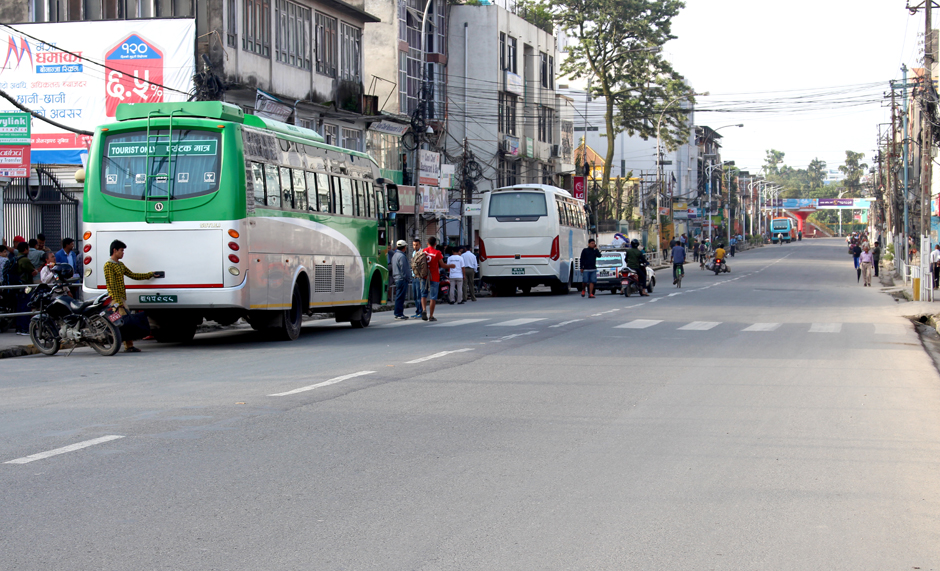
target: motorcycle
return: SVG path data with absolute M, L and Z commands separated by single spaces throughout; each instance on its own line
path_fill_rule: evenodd
M 57 353 L 63 341 L 70 341 L 76 344 L 84 343 L 103 356 L 113 356 L 120 348 L 122 339 L 119 327 L 123 324 L 123 317 L 112 304 L 112 300 L 108 293 L 103 293 L 93 300 L 82 302 L 62 293 L 72 281 L 78 280 L 72 277 L 72 267 L 67 264 L 57 264 L 52 270 L 57 280 L 51 285 L 41 284 L 26 291 L 32 295 L 27 305 L 33 310 L 40 312 L 32 317 L 29 328 L 29 335 L 35 347 L 44 355 L 53 355 Z
M 707 265 L 707 269 L 714 271 L 715 275 L 719 275 L 721 273 L 729 273 L 730 269 L 725 260 L 721 258 L 716 258 Z
M 638 273 L 630 267 L 623 267 L 620 271 L 621 284 L 624 296 L 628 297 L 633 293 L 640 293 L 640 282 Z M 652 293 L 655 283 L 655 273 L 648 265 L 641 269 L 646 270 L 647 282 L 646 289 L 647 293 Z

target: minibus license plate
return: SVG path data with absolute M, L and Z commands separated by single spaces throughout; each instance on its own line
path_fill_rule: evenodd
M 512 268 L 512 275 L 524 275 L 525 273 L 525 268 Z
M 178 301 L 177 295 L 140 295 L 138 300 L 142 303 L 177 303 Z

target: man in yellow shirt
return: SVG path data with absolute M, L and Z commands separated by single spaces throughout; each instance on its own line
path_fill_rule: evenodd
M 719 260 L 724 260 L 726 255 L 726 252 L 723 247 L 723 244 L 719 244 L 718 247 L 715 252 L 715 256 L 716 260 L 721 259 Z
M 114 240 L 110 246 L 111 257 L 105 264 L 103 269 L 108 293 L 112 298 L 112 302 L 122 315 L 127 315 L 128 311 L 125 304 L 127 295 L 125 290 L 124 277 L 126 276 L 136 280 L 145 280 L 157 277 L 163 277 L 163 272 L 134 273 L 120 261 L 124 256 L 126 245 L 119 240 Z M 140 349 L 136 348 L 131 340 L 124 340 L 125 352 L 140 352 Z

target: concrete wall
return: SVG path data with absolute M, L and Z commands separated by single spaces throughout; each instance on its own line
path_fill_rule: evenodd
M 363 79 L 366 94 L 378 96 L 379 102 L 379 110 L 395 114 L 400 113 L 399 82 L 399 22 L 397 8 L 397 0 L 364 0 L 364 10 L 382 19 L 380 23 L 366 23 L 363 39 L 363 52 L 369 55 L 365 58 Z M 373 80 L 373 76 L 380 78 L 380 80 Z

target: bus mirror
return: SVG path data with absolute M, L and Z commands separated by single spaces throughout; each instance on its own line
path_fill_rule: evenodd
M 388 211 L 392 213 L 396 212 L 400 209 L 399 200 L 398 189 L 396 185 L 392 184 L 388 184 L 386 188 L 387 196 L 387 201 Z
M 397 219 L 397 214 L 394 212 L 390 212 L 386 214 L 386 219 L 389 225 L 394 226 L 396 225 Z

